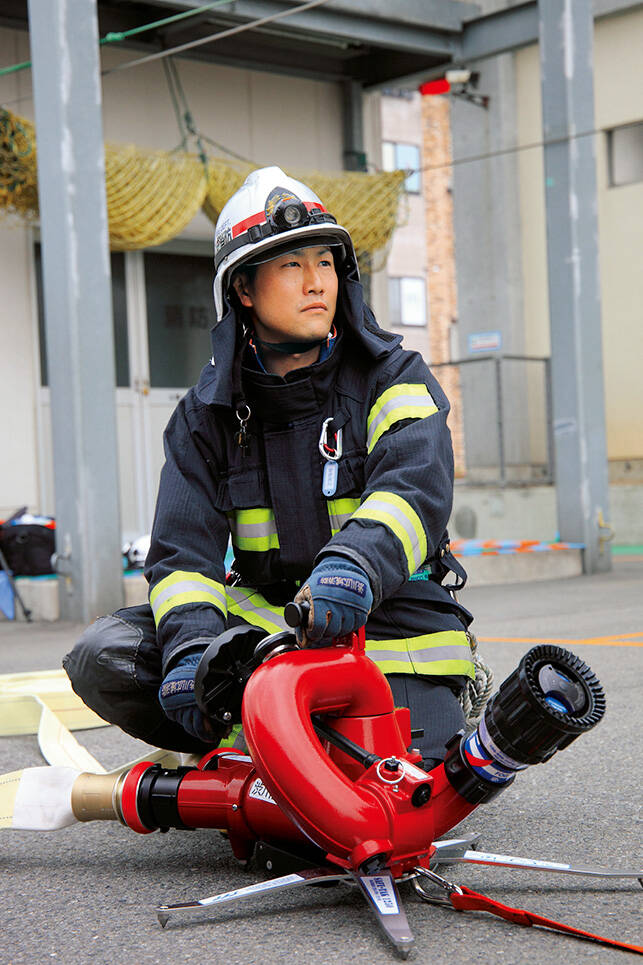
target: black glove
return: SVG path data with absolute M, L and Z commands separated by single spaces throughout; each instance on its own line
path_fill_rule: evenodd
M 181 657 L 175 665 L 166 675 L 159 690 L 159 701 L 167 717 L 180 725 L 190 735 L 206 743 L 218 744 L 223 735 L 215 729 L 197 706 L 194 690 L 195 674 L 202 656 L 207 648 L 203 648 L 190 652 Z
M 358 565 L 347 559 L 339 556 L 328 556 L 317 565 L 295 598 L 295 602 L 309 602 L 310 609 L 307 627 L 298 632 L 305 646 L 327 646 L 334 637 L 343 636 L 355 631 L 365 624 L 373 602 L 373 596 L 367 575 Z

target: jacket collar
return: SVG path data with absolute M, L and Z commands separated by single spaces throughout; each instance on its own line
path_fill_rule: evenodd
M 288 425 L 318 414 L 331 390 L 342 354 L 342 337 L 340 332 L 333 353 L 325 359 L 305 367 L 296 369 L 281 377 L 246 367 L 242 369 L 245 397 L 253 412 L 259 413 L 262 422 L 276 426 Z
M 228 302 L 226 313 L 220 323 L 211 330 L 212 354 L 210 361 L 202 370 L 196 389 L 197 396 L 203 404 L 230 407 L 233 403 L 233 370 L 237 353 L 242 350 L 240 334 L 241 328 L 234 309 Z M 356 272 L 352 270 L 342 281 L 337 316 L 339 323 L 359 346 L 374 362 L 388 355 L 399 345 L 402 336 L 380 329 L 370 308 L 364 303 L 362 286 L 357 279 Z

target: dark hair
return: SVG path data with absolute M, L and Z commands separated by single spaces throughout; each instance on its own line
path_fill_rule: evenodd
M 235 269 L 230 280 L 230 285 L 232 285 L 236 277 L 240 275 L 245 275 L 251 285 L 254 283 L 259 266 L 258 264 L 243 264 Z
M 247 311 L 241 303 L 237 292 L 234 286 L 234 282 L 237 277 L 244 276 L 250 286 L 253 286 L 259 266 L 244 264 L 235 268 L 231 276 L 228 288 L 229 297 L 233 306 L 242 312 Z

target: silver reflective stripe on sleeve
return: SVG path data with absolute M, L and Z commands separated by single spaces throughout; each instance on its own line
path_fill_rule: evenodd
M 408 419 L 416 420 L 425 418 L 437 412 L 437 407 L 426 385 L 422 383 L 402 383 L 388 387 L 376 401 L 370 411 L 367 421 L 367 451 L 370 453 L 382 435 L 396 423 Z
M 157 627 L 165 614 L 174 608 L 191 603 L 202 603 L 212 605 L 226 617 L 226 599 L 224 585 L 215 581 L 197 572 L 185 571 L 176 571 L 161 580 L 151 589 L 149 599 Z
M 228 612 L 241 618 L 249 624 L 265 629 L 270 634 L 289 629 L 283 616 L 283 607 L 271 605 L 259 592 L 251 588 L 233 587 L 227 587 L 226 592 L 228 603 Z
M 409 576 L 414 573 L 425 560 L 427 553 L 427 539 L 420 517 L 407 501 L 397 494 L 385 491 L 376 491 L 367 498 L 353 515 L 353 519 L 363 519 L 384 524 L 395 535 L 402 545 L 407 564 Z

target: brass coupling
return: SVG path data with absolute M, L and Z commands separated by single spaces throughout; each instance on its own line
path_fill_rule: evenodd
M 127 771 L 117 775 L 105 774 L 81 773 L 73 784 L 71 795 L 71 805 L 73 813 L 78 821 L 85 822 L 96 820 L 118 820 L 122 822 L 121 799 L 122 787 Z

